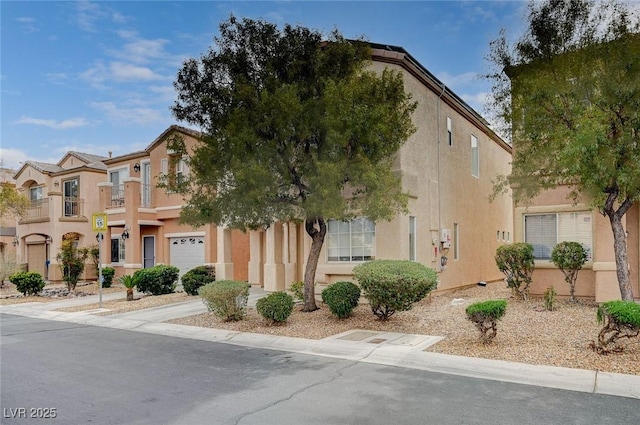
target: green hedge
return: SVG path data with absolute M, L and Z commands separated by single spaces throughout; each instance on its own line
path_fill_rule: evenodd
M 198 289 L 207 284 L 215 281 L 215 267 L 210 265 L 206 266 L 198 266 L 190 270 L 183 275 L 181 279 L 182 285 L 185 292 L 190 295 L 198 295 Z
M 285 292 L 274 292 L 258 300 L 256 304 L 256 309 L 262 317 L 273 322 L 279 322 L 277 323 L 285 322 L 292 312 L 294 307 L 294 302 L 293 297 Z
M 176 266 L 162 265 L 158 265 L 153 267 L 139 270 L 134 273 L 136 279 L 138 291 L 153 295 L 160 295 L 174 292 L 177 282 L 179 274 L 179 270 Z
M 361 293 L 360 288 L 352 282 L 345 281 L 341 281 L 333 284 L 323 290 L 321 294 L 322 300 L 329 308 L 332 314 L 340 318 L 346 318 L 350 316 L 355 308 L 358 304 Z
M 227 280 L 212 282 L 203 286 L 198 289 L 198 293 L 209 310 L 225 321 L 238 321 L 245 317 L 249 293 L 249 285 L 247 282 Z
M 431 291 L 437 287 L 438 280 L 436 271 L 417 262 L 394 260 L 377 260 L 360 264 L 354 268 L 353 273 L 355 278 L 364 292 L 364 296 L 368 299 L 373 313 L 382 320 L 386 320 L 396 312 L 410 310 L 414 304 L 422 299 Z
M 628 301 L 616 300 L 602 303 L 597 310 L 597 317 L 598 323 L 603 323 L 605 315 L 607 314 L 619 324 L 625 325 L 634 328 L 640 329 L 640 304 L 638 304 L 633 301 Z
M 9 281 L 15 285 L 17 290 L 26 296 L 29 295 L 36 295 L 41 292 L 45 285 L 45 283 L 42 277 L 39 273 L 35 272 L 18 272 L 13 274 L 9 277 Z
M 497 333 L 497 321 L 505 314 L 507 305 L 506 300 L 488 300 L 490 301 L 479 302 L 469 305 L 465 310 L 468 319 L 473 322 L 476 327 L 480 332 L 480 341 L 486 344 L 491 342 L 495 337 Z

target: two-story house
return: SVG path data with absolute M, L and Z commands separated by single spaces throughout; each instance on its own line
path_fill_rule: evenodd
M 30 205 L 25 216 L 18 221 L 15 241 L 18 259 L 27 270 L 39 272 L 46 280 L 62 280 L 61 272 L 55 257 L 60 250 L 62 241 L 67 239 L 76 240 L 79 247 L 87 247 L 96 244 L 95 234 L 92 230 L 90 218 L 94 207 L 98 205 L 98 194 L 95 186 L 103 180 L 106 173 L 106 167 L 103 162 L 107 157 L 77 152 L 69 152 L 56 164 L 31 161 L 26 161 L 16 173 L 14 177 L 17 188 L 30 199 Z M 89 258 L 85 268 L 85 278 L 95 277 L 95 269 L 92 262 Z
M 198 132 L 173 124 L 143 150 L 104 160 L 107 170 L 106 179 L 98 184 L 99 198 L 96 208 L 106 213 L 108 229 L 102 242 L 103 262 L 115 268 L 117 275 L 130 274 L 141 268 L 151 267 L 157 264 L 168 264 L 178 267 L 181 275 L 193 267 L 201 265 L 215 265 L 217 279 L 248 280 L 249 243 L 247 234 L 211 224 L 197 228 L 180 223 L 180 213 L 185 203 L 181 195 L 159 187 L 162 175 L 179 179 L 189 174 L 188 161 L 171 150 L 168 142 L 174 137 L 182 137 L 188 153 L 197 142 Z
M 373 223 L 364 216 L 350 222 L 329 221 L 327 234 L 317 269 L 316 281 L 322 285 L 352 279 L 352 269 L 364 261 L 375 259 L 402 259 L 420 262 L 439 271 L 439 290 L 448 290 L 487 281 L 501 280 L 504 276 L 498 270 L 494 258 L 497 247 L 513 239 L 512 202 L 510 196 L 500 197 L 493 202 L 489 202 L 495 176 L 510 173 L 511 147 L 492 131 L 484 119 L 401 47 L 372 44 L 372 69 L 379 71 L 388 68 L 400 71 L 404 77 L 405 88 L 419 104 L 414 114 L 414 123 L 417 129 L 398 152 L 394 164 L 395 171 L 402 177 L 403 188 L 409 195 L 409 214 L 397 216 L 393 221 Z M 271 291 L 284 289 L 292 282 L 302 280 L 311 242 L 302 225 L 291 223 L 276 223 L 264 231 L 250 232 L 251 256 L 249 266 L 249 281 Z

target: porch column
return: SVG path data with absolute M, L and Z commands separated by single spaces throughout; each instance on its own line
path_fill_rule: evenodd
M 248 266 L 248 277 L 250 285 L 256 285 L 262 287 L 264 286 L 263 273 L 263 266 L 262 262 L 263 254 L 262 239 L 263 231 L 249 231 L 250 247 L 250 258 Z
M 281 291 L 285 289 L 284 278 L 284 265 L 282 261 L 282 226 L 277 223 L 273 223 L 266 231 L 266 261 L 264 267 L 264 290 L 271 292 Z
M 219 225 L 216 232 L 217 246 L 217 261 L 215 264 L 216 280 L 233 280 L 234 276 L 234 269 L 232 259 L 232 247 L 231 230 Z
M 285 276 L 284 281 L 286 288 L 292 283 L 301 280 L 297 274 L 297 238 L 296 225 L 288 222 L 283 224 L 284 241 L 283 245 L 284 269 Z

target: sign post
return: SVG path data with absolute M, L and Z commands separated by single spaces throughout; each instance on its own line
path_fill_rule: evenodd
M 102 308 L 102 291 L 103 283 L 102 264 L 101 249 L 102 241 L 104 237 L 102 232 L 106 232 L 107 228 L 107 215 L 103 213 L 94 213 L 92 216 L 92 230 L 97 232 L 96 239 L 98 243 L 98 268 L 99 274 L 98 278 L 99 286 L 99 308 Z

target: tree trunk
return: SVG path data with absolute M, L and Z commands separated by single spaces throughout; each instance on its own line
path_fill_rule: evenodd
M 307 312 L 311 312 L 317 310 L 315 298 L 315 277 L 317 266 L 327 229 L 325 219 L 319 218 L 305 220 L 305 228 L 308 235 L 313 239 L 307 261 L 304 278 L 304 306 L 302 311 Z
M 614 238 L 614 248 L 617 276 L 622 300 L 633 300 L 633 295 L 631 286 L 629 269 L 628 264 L 628 256 L 626 239 L 627 239 L 625 230 L 622 224 L 622 218 L 632 204 L 627 198 L 618 209 L 617 211 L 612 207 L 613 201 L 609 202 L 610 198 L 604 208 L 604 212 L 609 218 Z

